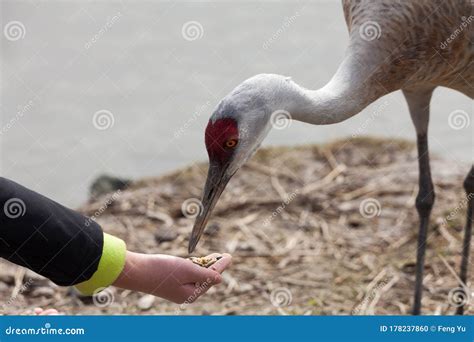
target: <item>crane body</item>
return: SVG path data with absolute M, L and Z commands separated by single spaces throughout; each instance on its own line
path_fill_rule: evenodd
M 474 6 L 469 0 L 403 1 L 384 0 L 376 1 L 365 0 L 355 1 L 344 0 L 343 4 L 344 14 L 350 38 L 345 56 L 334 75 L 325 86 L 314 91 L 301 86 L 288 77 L 274 74 L 261 74 L 244 81 L 221 100 L 211 117 L 205 133 L 205 140 L 210 163 L 202 200 L 204 209 L 197 217 L 190 240 L 189 251 L 193 251 L 206 225 L 213 208 L 229 180 L 257 149 L 272 127 L 272 119 L 276 113 L 287 113 L 291 119 L 315 125 L 328 125 L 344 121 L 357 114 L 372 102 L 396 90 L 402 90 L 416 131 L 418 152 L 419 186 L 416 207 L 419 217 L 416 274 L 413 314 L 421 314 L 424 262 L 431 210 L 436 199 L 431 175 L 428 142 L 428 128 L 431 98 L 435 87 L 444 86 L 458 91 L 474 99 Z M 468 173 L 464 185 L 468 200 L 467 217 L 464 236 L 460 274 L 461 286 L 467 291 L 470 245 L 472 233 L 474 197 L 474 165 Z M 465 306 L 459 306 L 456 313 L 462 314 Z

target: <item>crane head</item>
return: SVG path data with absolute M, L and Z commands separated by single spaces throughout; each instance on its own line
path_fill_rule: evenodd
M 273 83 L 276 87 L 281 80 L 279 75 L 261 75 L 250 79 L 244 82 L 236 88 L 220 102 L 210 119 L 205 132 L 205 143 L 209 158 L 209 166 L 207 178 L 204 188 L 202 199 L 202 209 L 196 218 L 189 243 L 189 254 L 194 250 L 205 228 L 212 211 L 230 179 L 237 171 L 255 152 L 267 134 L 271 127 L 270 119 L 272 111 L 269 105 L 272 101 L 268 101 L 269 97 L 266 91 L 270 90 Z

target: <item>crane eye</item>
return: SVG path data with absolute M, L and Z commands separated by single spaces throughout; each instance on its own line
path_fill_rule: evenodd
M 225 147 L 228 148 L 232 148 L 236 146 L 237 144 L 237 139 L 230 139 L 225 142 Z

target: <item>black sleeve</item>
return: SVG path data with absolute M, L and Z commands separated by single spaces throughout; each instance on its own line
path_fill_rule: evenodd
M 101 227 L 90 219 L 10 180 L 0 177 L 0 256 L 12 262 L 30 269 L 48 278 L 58 285 L 67 286 L 89 280 L 97 269 L 102 252 L 103 242 L 103 233 Z

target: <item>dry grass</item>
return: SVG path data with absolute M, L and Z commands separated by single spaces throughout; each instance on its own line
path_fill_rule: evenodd
M 157 298 L 150 310 L 142 311 L 137 304 L 143 295 L 115 289 L 113 303 L 103 308 L 97 307 L 89 299 L 81 298 L 36 276 L 26 290 L 21 289 L 22 283 L 28 282 L 32 275 L 2 261 L 2 274 L 0 278 L 0 294 L 3 303 L 15 297 L 5 309 L 7 313 L 18 313 L 35 306 L 53 306 L 69 314 L 307 314 L 318 315 L 341 314 L 409 314 L 414 283 L 417 222 L 414 200 L 417 190 L 417 172 L 416 149 L 406 141 L 367 139 L 341 141 L 321 147 L 313 146 L 262 149 L 231 181 L 216 209 L 207 231 L 197 248 L 200 255 L 218 251 L 233 253 L 234 264 L 225 275 L 223 284 L 213 289 L 196 303 L 182 307 Z M 194 164 L 188 168 L 157 178 L 136 182 L 113 202 L 98 219 L 104 230 L 123 238 L 131 250 L 149 253 L 163 253 L 187 257 L 187 244 L 193 221 L 182 214 L 181 205 L 188 198 L 199 198 L 206 174 L 206 164 Z M 423 308 L 424 314 L 453 314 L 448 293 L 459 285 L 452 271 L 459 268 L 464 212 L 462 182 L 469 166 L 462 169 L 434 158 L 432 166 L 437 198 L 433 212 L 427 249 Z M 83 212 L 91 216 L 103 206 L 107 195 L 81 208 Z M 360 209 L 365 199 L 375 199 L 371 203 L 380 204 L 380 210 L 362 215 Z M 454 219 L 446 221 L 449 212 L 455 212 Z M 472 306 L 467 313 L 474 313 Z

